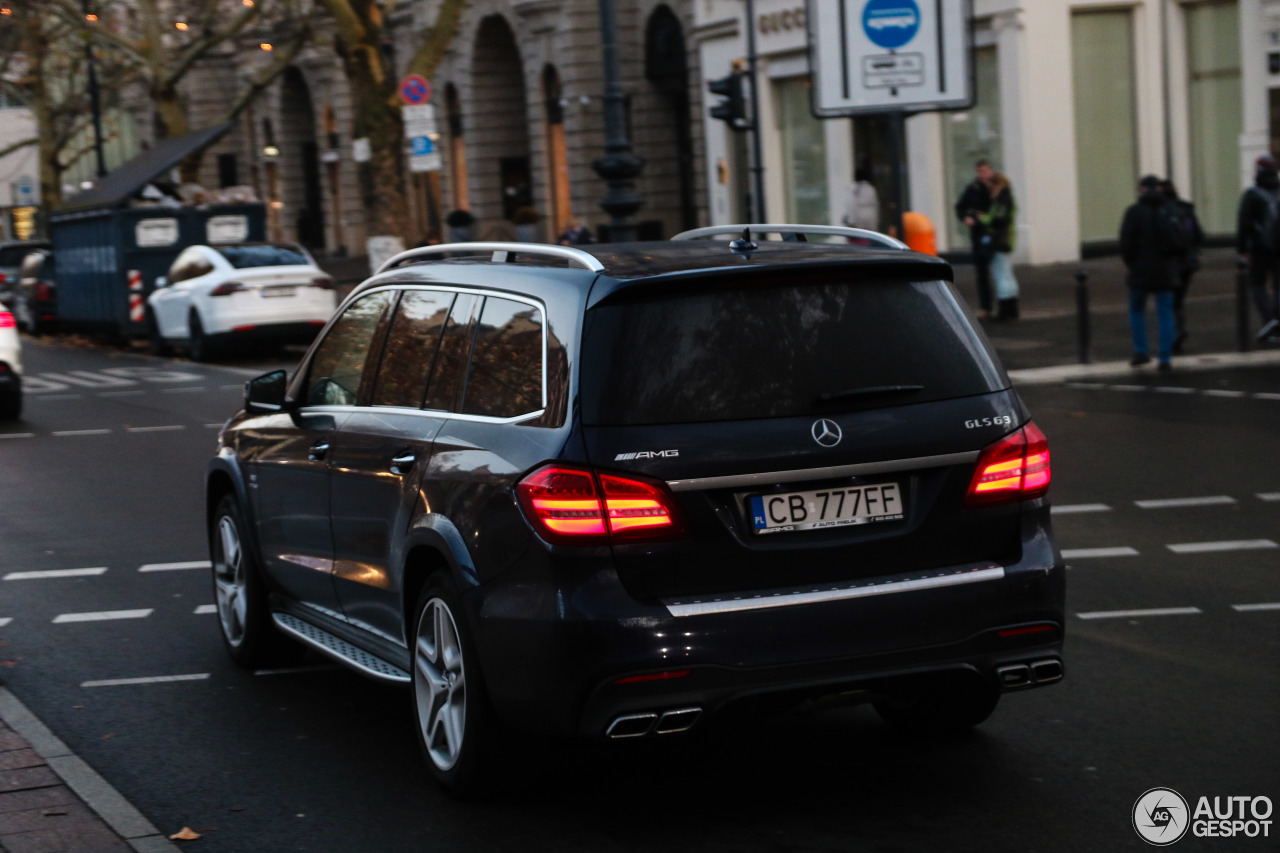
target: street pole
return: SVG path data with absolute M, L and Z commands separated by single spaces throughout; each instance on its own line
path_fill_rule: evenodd
M 609 242 L 627 242 L 637 239 L 637 226 L 631 218 L 643 205 L 643 201 L 635 189 L 635 180 L 641 172 L 645 161 L 633 152 L 626 134 L 625 97 L 621 87 L 618 55 L 616 18 L 613 0 L 599 0 L 599 10 L 605 86 L 603 99 L 606 141 L 604 157 L 596 159 L 592 164 L 594 170 L 606 183 L 608 189 L 600 205 L 611 217 L 609 228 Z
M 751 95 L 752 164 L 751 169 L 754 179 L 755 221 L 759 223 L 767 223 L 764 193 L 763 171 L 761 143 L 761 124 L 759 110 L 758 73 L 758 61 L 755 32 L 755 0 L 746 0 L 746 23 L 748 46 L 748 65 Z
M 95 61 L 93 50 L 92 39 L 86 37 L 85 52 L 86 56 L 88 91 L 90 99 L 94 137 L 94 147 L 96 158 L 96 174 L 99 179 L 107 174 L 103 146 L 103 140 L 100 103 L 100 93 L 96 73 Z M 89 0 L 82 0 L 82 10 L 87 19 L 90 13 Z
M 894 219 L 896 230 L 895 237 L 905 243 L 904 215 L 907 207 L 909 194 L 905 122 L 905 113 L 899 110 L 889 114 L 890 131 L 893 163 L 893 186 L 895 210 Z

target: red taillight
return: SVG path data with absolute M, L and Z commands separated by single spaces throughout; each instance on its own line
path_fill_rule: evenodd
M 16 327 L 16 322 L 13 314 L 0 311 L 0 328 L 12 328 Z
M 1010 638 L 1027 635 L 1052 632 L 1057 630 L 1057 625 L 1041 625 L 1027 626 L 1016 628 L 1004 629 L 997 632 L 998 637 L 1003 638 Z
M 1031 421 L 1024 428 L 1001 439 L 984 450 L 980 458 L 965 501 L 972 506 L 1037 498 L 1047 493 L 1051 480 L 1050 457 L 1047 439 L 1041 430 Z
M 672 499 L 662 485 L 613 474 L 597 474 L 589 470 L 550 465 L 535 471 L 518 483 L 517 492 L 526 513 L 541 536 L 554 544 L 605 544 L 609 542 L 651 541 L 678 537 L 684 532 Z
M 625 677 L 615 680 L 614 684 L 618 685 L 675 679 L 687 677 L 691 674 L 691 670 L 685 668 L 684 670 L 668 671 L 630 676 Z
M 310 286 L 316 288 L 326 290 L 335 290 L 335 283 L 333 278 L 329 276 L 321 276 L 312 279 Z
M 35 296 L 37 300 L 46 301 L 54 298 L 55 292 L 54 286 L 47 283 L 38 283 L 35 289 Z
M 7 276 L 4 272 L 0 272 L 0 284 L 4 284 L 7 283 Z
M 210 293 L 211 296 L 226 296 L 238 292 L 244 291 L 248 289 L 243 283 L 235 281 L 229 281 L 221 284 L 214 288 Z

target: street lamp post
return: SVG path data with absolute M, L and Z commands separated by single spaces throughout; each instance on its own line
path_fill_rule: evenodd
M 94 147 L 96 158 L 96 175 L 100 178 L 107 174 L 104 154 L 100 102 L 100 94 L 93 51 L 92 39 L 86 37 L 85 50 L 86 56 L 88 92 L 90 99 L 94 137 Z M 82 0 L 82 8 L 87 21 L 90 14 L 89 0 Z
M 642 207 L 643 201 L 635 189 L 635 180 L 643 169 L 644 159 L 635 154 L 627 137 L 625 115 L 625 96 L 621 88 L 618 56 L 616 19 L 613 0 L 599 0 L 599 9 L 602 43 L 605 87 L 603 100 L 606 138 L 605 155 L 592 163 L 593 170 L 606 182 L 608 189 L 600 205 L 611 217 L 609 229 L 610 241 L 625 242 L 637 239 L 636 223 L 630 218 Z

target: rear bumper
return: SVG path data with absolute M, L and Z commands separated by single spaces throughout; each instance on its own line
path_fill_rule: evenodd
M 555 583 L 539 583 L 522 571 L 503 575 L 467 594 L 489 692 L 499 715 L 511 725 L 541 733 L 601 737 L 616 718 L 698 707 L 705 719 L 742 703 L 795 700 L 854 692 L 854 701 L 910 691 L 913 682 L 947 672 L 973 672 L 999 689 L 1019 689 L 1060 679 L 1066 578 L 1047 527 L 1047 509 L 1034 513 L 1045 521 L 1025 524 L 1021 559 L 968 584 L 930 587 L 903 586 L 882 594 L 684 615 L 675 602 L 639 602 L 627 596 L 605 556 L 596 567 L 585 561 L 570 567 L 541 567 L 557 576 Z M 664 674 L 669 677 L 618 684 L 619 679 Z M 1042 666 L 1038 683 L 1029 665 L 1052 661 L 1057 667 Z M 540 586 L 547 594 L 531 595 Z

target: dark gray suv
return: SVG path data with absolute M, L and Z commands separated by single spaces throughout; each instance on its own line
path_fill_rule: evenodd
M 664 243 L 600 245 L 587 250 L 523 244 L 463 244 L 412 250 L 393 259 L 347 298 L 291 378 L 278 370 L 248 383 L 245 407 L 223 429 L 207 481 L 210 540 L 222 634 L 234 659 L 255 666 L 301 641 L 375 678 L 411 684 L 420 746 L 435 777 L 457 791 L 483 785 L 501 731 L 614 739 L 675 738 L 733 708 L 774 707 L 826 696 L 871 703 L 890 725 L 933 731 L 973 726 L 990 715 L 1002 693 L 1057 682 L 1062 676 L 1064 570 L 1049 527 L 1049 447 L 951 286 L 947 263 L 907 251 L 883 235 L 812 226 L 750 226 L 784 234 L 785 240 L 718 239 L 726 229 L 704 229 Z M 814 233 L 865 236 L 871 247 L 805 241 Z

